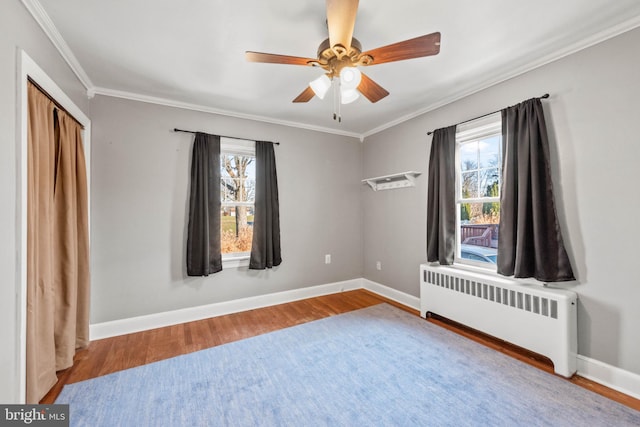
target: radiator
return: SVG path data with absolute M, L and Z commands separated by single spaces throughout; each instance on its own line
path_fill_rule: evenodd
M 554 363 L 554 372 L 565 377 L 570 377 L 576 372 L 577 354 L 577 295 L 572 291 L 553 289 L 535 284 L 527 284 L 511 279 L 498 277 L 442 266 L 422 264 L 420 270 L 420 315 L 425 318 L 428 312 L 436 314 L 547 357 Z

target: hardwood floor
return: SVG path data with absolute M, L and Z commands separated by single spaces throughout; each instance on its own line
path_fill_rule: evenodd
M 204 349 L 347 312 L 386 302 L 418 316 L 417 311 L 365 290 L 355 290 L 258 309 L 131 334 L 94 341 L 85 349 L 76 353 L 74 366 L 58 373 L 59 381 L 42 400 L 42 404 L 53 403 L 65 385 Z M 442 318 L 432 317 L 426 320 L 551 373 L 553 369 L 551 362 L 546 358 Z M 576 375 L 568 381 L 640 411 L 640 401 Z

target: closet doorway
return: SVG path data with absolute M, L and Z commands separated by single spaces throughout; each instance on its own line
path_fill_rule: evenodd
M 19 73 L 18 107 L 19 163 L 17 218 L 17 228 L 19 275 L 17 296 L 19 340 L 16 357 L 18 367 L 16 380 L 20 402 L 35 403 L 57 382 L 56 371 L 71 366 L 75 349 L 89 344 L 89 263 L 90 149 L 91 121 L 23 50 L 18 55 Z

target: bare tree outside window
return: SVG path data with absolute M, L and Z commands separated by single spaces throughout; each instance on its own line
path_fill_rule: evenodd
M 251 248 L 253 229 L 253 221 L 255 197 L 255 156 L 221 153 L 221 192 L 222 198 L 221 221 L 221 248 L 223 254 L 249 252 Z
M 499 138 L 495 137 L 488 139 L 462 144 L 460 149 L 461 191 L 461 200 L 472 199 L 495 198 L 499 197 L 500 173 L 500 165 Z M 483 203 L 461 203 L 461 220 L 473 223 L 486 223 L 495 224 L 499 223 L 499 202 L 487 202 Z

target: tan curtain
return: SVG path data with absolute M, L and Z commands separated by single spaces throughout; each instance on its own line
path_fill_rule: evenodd
M 88 345 L 89 265 L 87 191 L 86 170 L 80 125 L 65 112 L 57 109 L 53 102 L 36 87 L 28 84 L 28 163 L 27 290 L 27 403 L 37 403 L 57 381 L 56 371 L 71 367 L 76 349 Z

